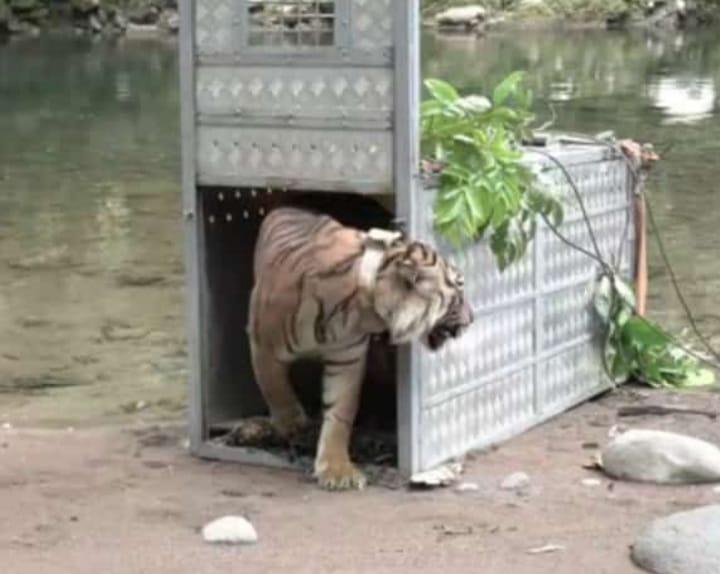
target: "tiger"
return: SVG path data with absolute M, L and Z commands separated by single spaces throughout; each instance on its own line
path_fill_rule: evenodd
M 394 346 L 419 340 L 434 351 L 450 339 L 458 337 L 473 323 L 473 314 L 464 297 L 464 278 L 460 271 L 426 243 L 406 239 L 402 232 L 374 228 L 366 231 L 344 225 L 326 214 L 285 206 L 271 210 L 260 225 L 254 253 L 254 283 L 250 297 L 247 329 L 253 369 L 262 395 L 269 409 L 272 424 L 281 437 L 290 439 L 308 427 L 309 420 L 290 382 L 289 367 L 297 360 L 311 356 L 323 362 L 322 395 L 324 413 L 314 461 L 314 475 L 320 486 L 332 490 L 363 489 L 367 479 L 349 458 L 349 444 L 358 406 L 370 337 L 385 334 Z

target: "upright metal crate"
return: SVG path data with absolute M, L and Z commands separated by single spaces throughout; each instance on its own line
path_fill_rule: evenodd
M 281 462 L 265 451 L 225 446 L 209 440 L 212 425 L 263 412 L 264 406 L 253 377 L 245 330 L 255 236 L 263 217 L 279 196 L 308 191 L 390 199 L 396 218 L 404 222 L 410 235 L 437 244 L 465 270 L 468 295 L 477 318 L 469 333 L 434 355 L 416 344 L 399 349 L 397 363 L 398 466 L 406 475 L 421 471 L 472 448 L 503 440 L 605 388 L 589 301 L 597 267 L 542 229 L 525 260 L 500 275 L 485 243 L 459 253 L 449 249 L 433 234 L 431 218 L 435 190 L 423 186 L 419 172 L 419 13 L 418 0 L 185 0 L 181 2 L 181 55 L 184 218 L 185 222 L 191 386 L 191 451 L 204 457 L 273 464 Z M 629 175 L 621 158 L 603 145 L 565 146 L 554 151 L 577 180 L 608 256 L 623 250 L 626 270 L 631 269 L 632 227 Z M 569 198 L 564 232 L 582 244 L 588 239 Z M 570 199 L 567 183 L 556 169 L 552 176 Z M 546 161 L 529 155 L 528 161 Z

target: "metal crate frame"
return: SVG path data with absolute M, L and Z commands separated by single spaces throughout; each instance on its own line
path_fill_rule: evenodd
M 187 324 L 190 370 L 190 451 L 201 457 L 283 466 L 288 463 L 264 451 L 219 445 L 208 438 L 213 405 L 210 382 L 213 376 L 211 292 L 207 266 L 216 245 L 207 241 L 204 189 L 282 189 L 370 194 L 394 192 L 395 215 L 411 236 L 433 242 L 464 269 L 477 320 L 470 333 L 435 356 L 416 344 L 399 348 L 397 364 L 398 453 L 400 470 L 410 476 L 469 450 L 504 440 L 572 406 L 607 387 L 594 341 L 588 296 L 598 269 L 569 251 L 543 252 L 553 239 L 542 227 L 528 257 L 516 269 L 531 268 L 529 276 L 511 270 L 500 277 L 484 243 L 459 254 L 443 244 L 433 232 L 430 216 L 435 191 L 422 183 L 419 171 L 420 23 L 418 0 L 337 0 L 336 47 L 311 50 L 244 49 L 241 32 L 246 0 L 181 0 L 180 56 L 182 105 L 182 171 L 187 281 Z M 561 147 L 554 152 L 572 173 L 586 173 L 578 182 L 588 201 L 606 197 L 590 210 L 606 243 L 617 233 L 618 213 L 629 219 L 625 270 L 631 275 L 633 208 L 628 170 L 619 155 L 603 145 Z M 571 327 L 581 331 L 561 341 L 544 318 L 567 312 L 551 293 L 567 293 L 581 324 Z M 496 337 L 518 337 L 508 344 L 510 351 L 493 348 L 483 333 L 503 311 L 511 317 Z M 565 229 L 582 242 L 582 228 L 561 174 L 556 170 L 553 177 L 565 193 L 569 212 Z M 581 272 L 558 284 L 543 273 L 552 257 Z M 467 366 L 468 356 L 481 356 L 485 345 L 500 358 L 491 364 Z M 219 26 L 220 38 L 200 38 L 199 18 L 211 19 L 202 26 Z M 392 27 L 373 27 L 373 18 L 391 20 Z M 584 361 L 567 365 L 561 359 L 575 353 Z M 545 385 L 554 370 L 562 372 L 562 378 Z M 305 93 L 314 84 L 323 98 Z M 545 164 L 546 160 L 528 154 L 528 161 Z M 580 374 L 587 378 L 579 383 L 571 380 Z M 293 163 L 292 154 L 307 154 Z M 494 292 L 499 302 L 486 297 Z M 321 154 L 323 162 L 311 162 Z M 245 258 L 253 247 L 247 244 Z

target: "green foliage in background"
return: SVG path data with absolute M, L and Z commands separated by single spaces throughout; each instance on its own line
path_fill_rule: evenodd
M 708 369 L 701 368 L 698 360 L 678 345 L 673 337 L 656 324 L 635 314 L 636 301 L 632 289 L 618 277 L 606 275 L 599 282 L 594 301 L 595 310 L 606 327 L 606 338 L 604 346 L 604 355 L 606 370 L 616 384 L 622 383 L 630 379 L 636 380 L 654 387 L 683 388 L 710 385 L 715 382 L 714 373 Z
M 431 97 L 421 105 L 422 157 L 440 168 L 440 186 L 435 208 L 435 225 L 437 230 L 456 246 L 481 239 L 487 234 L 490 238 L 490 245 L 501 270 L 522 257 L 535 234 L 538 216 L 547 216 L 556 226 L 562 222 L 562 208 L 559 202 L 538 184 L 534 174 L 522 161 L 521 141 L 531 136 L 530 124 L 534 117 L 530 110 L 532 103 L 532 93 L 523 87 L 523 73 L 515 72 L 503 80 L 493 91 L 492 100 L 478 95 L 462 96 L 448 83 L 432 78 L 424 83 Z

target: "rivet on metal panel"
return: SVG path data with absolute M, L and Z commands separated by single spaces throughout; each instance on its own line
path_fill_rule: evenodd
M 248 218 L 249 220 L 249 214 L 248 210 L 244 210 L 243 213 L 243 218 L 247 220 Z
M 223 201 L 224 199 L 224 193 L 222 192 L 218 192 L 218 196 L 217 196 L 219 201 Z
M 251 191 L 251 195 L 254 199 L 257 195 L 257 191 L 256 189 L 252 189 Z
M 227 213 L 226 216 L 226 220 L 227 222 L 231 222 L 233 218 L 231 213 Z
M 240 199 L 241 195 L 241 191 L 240 190 L 236 190 L 235 193 L 235 197 L 236 199 Z
M 272 195 L 272 188 L 268 187 L 266 190 L 266 194 L 268 195 Z
M 215 219 L 214 215 L 209 215 L 208 217 L 208 221 L 210 224 L 214 224 L 215 223 Z
M 260 216 L 264 216 L 265 214 L 265 209 L 262 207 L 261 206 L 258 210 L 258 212 Z

